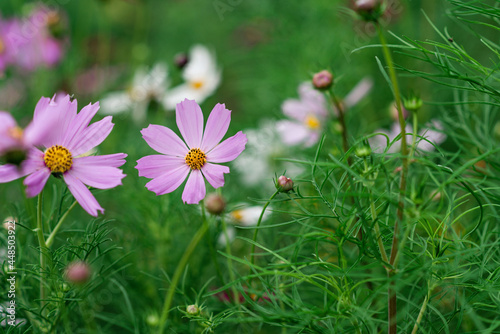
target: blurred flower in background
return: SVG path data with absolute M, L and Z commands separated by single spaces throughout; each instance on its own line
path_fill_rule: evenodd
M 241 176 L 241 181 L 246 185 L 251 187 L 256 186 L 261 187 L 267 191 L 272 191 L 274 188 L 273 178 L 277 172 L 282 173 L 285 169 L 289 174 L 298 175 L 304 170 L 301 166 L 290 162 L 279 160 L 291 157 L 292 156 L 289 148 L 281 142 L 279 134 L 276 130 L 277 126 L 277 122 L 270 120 L 263 120 L 258 129 L 249 129 L 245 130 L 248 140 L 247 146 L 245 150 L 233 164 L 234 167 Z M 298 158 L 296 151 L 293 155 L 294 159 Z
M 163 100 L 164 109 L 171 110 L 175 109 L 176 105 L 185 99 L 195 100 L 199 104 L 203 103 L 205 99 L 213 94 L 220 84 L 221 76 L 221 71 L 217 65 L 215 55 L 209 49 L 202 45 L 194 45 L 191 49 L 187 58 L 187 62 L 182 70 L 182 77 L 185 82 L 180 85 L 169 90 Z
M 142 67 L 137 70 L 134 76 L 131 86 L 124 91 L 112 92 L 105 96 L 101 101 L 101 111 L 105 114 L 114 114 L 131 111 L 134 121 L 141 122 L 145 120 L 149 102 L 154 101 L 161 104 L 166 94 L 169 83 L 166 64 L 158 63 L 149 70 L 145 67 Z
M 264 207 L 262 206 L 249 206 L 246 204 L 241 204 L 235 209 L 228 214 L 229 222 L 236 226 L 238 225 L 247 227 L 252 226 L 256 226 L 259 218 L 261 214 Z M 230 243 L 236 238 L 237 230 L 234 226 L 228 226 L 227 229 L 228 239 L 227 241 L 224 233 L 220 233 L 218 240 L 218 246 L 224 246 L 228 242 Z M 262 221 L 266 220 L 270 217 L 272 209 L 269 207 L 265 212 L 263 216 Z
M 435 149 L 435 145 L 439 145 L 445 141 L 447 137 L 443 130 L 443 126 L 441 122 L 437 120 L 432 120 L 424 126 L 424 128 L 419 131 L 417 137 L 417 145 L 416 150 L 429 152 Z M 388 132 L 386 129 L 379 129 L 374 132 L 377 133 L 381 133 L 387 136 L 392 144 L 386 151 L 388 153 L 396 153 L 400 151 L 401 143 L 400 138 L 394 142 L 393 141 L 401 134 L 401 128 L 399 122 L 394 122 Z M 387 138 L 382 135 L 377 135 L 370 138 L 369 142 L 373 152 L 380 153 L 385 152 L 387 145 Z M 411 125 L 407 123 L 406 128 L 406 136 L 408 145 L 411 145 L 413 141 L 412 133 L 413 129 Z
M 318 141 L 328 114 L 327 100 L 323 94 L 315 89 L 310 82 L 304 82 L 298 87 L 299 99 L 286 99 L 282 105 L 282 110 L 285 115 L 293 120 L 281 120 L 276 123 L 276 128 L 283 142 L 288 145 L 293 145 L 302 144 L 306 147 L 310 147 Z
M 14 18 L 10 19 L 8 23 L 8 31 L 5 37 L 8 43 L 9 50 L 6 50 L 11 58 L 11 63 L 24 70 L 28 71 L 32 71 L 40 67 L 50 67 L 56 65 L 62 58 L 64 51 L 64 40 L 54 37 L 51 28 L 61 23 L 61 17 L 58 11 L 40 5 L 35 8 L 28 17 L 22 19 Z

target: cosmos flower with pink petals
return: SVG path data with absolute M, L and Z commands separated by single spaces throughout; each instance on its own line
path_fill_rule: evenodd
M 10 113 L 4 111 L 0 111 L 0 156 L 5 156 L 17 151 L 18 152 L 26 152 L 33 146 L 39 145 L 49 134 L 51 127 L 50 120 L 44 115 L 45 119 L 35 122 L 30 123 L 24 130 L 18 126 L 15 120 Z
M 205 130 L 203 129 L 204 121 L 202 110 L 194 100 L 186 99 L 176 105 L 176 122 L 184 141 L 180 138 L 169 128 L 158 125 L 150 125 L 141 131 L 144 139 L 152 148 L 162 154 L 143 157 L 137 161 L 137 168 L 140 176 L 153 179 L 146 184 L 147 189 L 160 195 L 172 192 L 180 186 L 187 177 L 187 181 L 182 196 L 183 202 L 189 204 L 198 204 L 206 195 L 205 179 L 215 188 L 223 187 L 224 183 L 224 174 L 229 173 L 229 167 L 217 164 L 228 162 L 237 158 L 244 149 L 247 142 L 246 135 L 241 132 L 221 142 L 228 129 L 230 122 L 231 111 L 225 108 L 225 104 L 217 104 L 213 109 L 207 121 Z
M 43 150 L 33 146 L 29 150 L 27 158 L 19 168 L 9 164 L 0 166 L 0 184 L 28 175 L 23 182 L 27 187 L 26 192 L 29 198 L 38 195 L 42 190 L 51 175 L 62 177 L 71 192 L 83 209 L 93 216 L 97 216 L 98 211 L 105 212 L 90 191 L 87 186 L 102 189 L 108 189 L 121 185 L 121 180 L 125 176 L 119 167 L 125 163 L 126 154 L 121 153 L 97 156 L 84 156 L 84 154 L 101 144 L 111 131 L 114 125 L 111 121 L 111 115 L 90 125 L 91 120 L 99 109 L 99 103 L 86 105 L 78 114 L 76 100 L 70 101 L 70 95 L 56 98 L 41 98 L 35 109 L 33 125 L 37 129 L 40 123 L 46 123 L 51 125 L 50 133 L 43 137 L 39 143 Z

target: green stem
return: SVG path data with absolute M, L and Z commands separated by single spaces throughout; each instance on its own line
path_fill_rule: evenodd
M 417 139 L 416 141 L 418 129 L 418 120 L 417 113 L 416 111 L 412 111 L 413 131 L 412 143 L 410 155 L 410 159 L 412 159 L 416 150 L 417 144 Z
M 384 57 L 388 66 L 390 79 L 393 87 L 393 91 L 395 98 L 401 132 L 401 145 L 402 167 L 400 182 L 397 214 L 397 218 L 394 225 L 393 237 L 389 263 L 393 266 L 388 272 L 388 277 L 391 281 L 388 288 L 388 321 L 389 325 L 388 334 L 397 334 L 397 298 L 392 279 L 396 269 L 393 265 L 398 252 L 398 245 L 399 223 L 403 221 L 404 201 L 404 194 L 406 190 L 406 176 L 408 169 L 408 151 L 406 137 L 406 126 L 404 116 L 402 110 L 400 91 L 394 66 L 391 54 L 379 23 L 377 21 L 376 25 L 380 41 L 383 49 Z
M 43 189 L 38 196 L 37 209 L 37 235 L 40 248 L 40 295 L 41 311 L 43 312 L 45 305 L 45 275 L 44 271 L 46 266 L 46 256 L 44 252 L 47 248 L 43 232 L 42 214 L 43 200 Z
M 428 304 L 430 291 L 433 289 L 431 287 L 425 297 L 424 301 L 422 305 L 418 316 L 415 324 L 411 333 L 412 334 L 416 334 L 418 330 L 418 328 L 422 319 Z
M 227 258 L 227 263 L 231 282 L 235 282 L 235 274 L 234 276 L 232 261 L 231 256 L 232 256 L 230 243 L 229 236 L 227 232 L 227 225 L 222 215 L 221 217 L 221 221 L 225 238 L 226 244 L 226 253 L 230 256 L 228 257 Z M 237 293 L 237 291 L 234 285 L 231 286 L 231 287 L 235 303 L 239 306 L 239 297 Z
M 338 118 L 341 125 L 342 131 L 343 149 L 346 154 L 349 149 L 348 138 L 347 133 L 347 129 L 345 120 L 345 116 L 344 109 L 342 105 L 336 97 L 332 90 L 330 96 L 332 101 L 338 111 Z M 349 164 L 350 166 L 350 160 L 348 160 Z
M 370 191 L 370 207 L 371 211 L 372 219 L 374 222 L 374 229 L 376 236 L 381 255 L 382 259 L 385 263 L 384 266 L 387 269 L 386 265 L 389 264 L 389 260 L 387 256 L 383 242 L 381 236 L 380 230 L 377 219 L 377 215 L 375 205 Z
M 258 231 L 265 212 L 270 203 L 280 191 L 276 190 L 275 192 L 269 199 L 264 206 L 258 220 L 255 231 L 254 231 L 252 247 L 251 248 L 251 260 L 250 275 L 254 263 L 255 257 L 254 258 L 255 245 L 257 238 Z
M 76 206 L 77 202 L 76 200 L 68 209 L 60 219 L 50 234 L 46 241 L 46 247 L 50 248 L 54 241 L 55 236 L 65 220 L 71 210 Z
M 191 256 L 191 255 L 207 231 L 209 226 L 205 219 L 203 224 L 193 237 L 182 257 L 176 269 L 166 296 L 164 305 L 162 311 L 159 329 L 158 333 L 163 334 L 167 320 L 168 320 L 168 316 L 175 292 L 178 283 Z

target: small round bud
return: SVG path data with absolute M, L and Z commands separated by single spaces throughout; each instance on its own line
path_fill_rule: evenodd
M 314 88 L 321 90 L 326 90 L 330 88 L 332 86 L 333 82 L 333 76 L 330 72 L 326 70 L 322 70 L 314 75 L 312 80 Z
M 149 326 L 154 327 L 158 326 L 160 322 L 160 320 L 157 314 L 155 313 L 151 313 L 153 314 L 149 314 L 146 319 L 146 322 Z
M 282 175 L 277 179 L 276 186 L 279 191 L 283 192 L 287 192 L 293 189 L 293 182 L 291 178 L 287 178 L 286 176 Z
M 416 112 L 422 107 L 423 103 L 423 102 L 419 97 L 415 96 L 412 96 L 407 99 L 404 99 L 404 108 L 408 110 L 409 111 Z
M 186 308 L 186 312 L 190 315 L 195 316 L 199 314 L 200 312 L 200 310 L 198 306 L 193 304 L 194 305 L 188 305 Z
M 213 194 L 208 195 L 205 200 L 205 206 L 208 212 L 214 215 L 219 215 L 225 210 L 226 204 L 226 203 L 223 197 L 215 193 L 211 193 Z
M 84 284 L 90 279 L 91 275 L 91 270 L 89 266 L 86 262 L 80 261 L 76 261 L 69 264 L 66 269 L 65 274 L 68 281 L 75 284 Z
M 382 0 L 354 0 L 354 8 L 357 13 L 366 21 L 375 22 L 383 15 L 384 11 L 382 4 Z
M 182 69 L 186 66 L 189 61 L 188 55 L 185 53 L 180 53 L 175 56 L 174 59 L 175 66 L 180 69 Z
M 390 107 L 390 114 L 392 119 L 396 122 L 400 121 L 399 120 L 399 114 L 396 103 L 392 103 Z M 409 116 L 409 112 L 408 111 L 406 108 L 402 107 L 402 111 L 404 119 L 405 119 Z
M 360 146 L 362 147 L 357 147 L 355 151 L 356 156 L 363 158 L 369 156 L 371 153 L 371 148 L 368 146 Z
M 3 222 L 3 227 L 7 230 L 13 230 L 15 229 L 15 225 L 17 221 L 15 218 L 11 217 L 7 217 Z

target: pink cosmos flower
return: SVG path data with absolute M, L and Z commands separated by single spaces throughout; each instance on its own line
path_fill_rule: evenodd
M 298 91 L 300 99 L 287 99 L 282 105 L 283 113 L 293 120 L 282 120 L 277 122 L 277 130 L 280 135 L 283 142 L 288 145 L 293 145 L 302 144 L 306 147 L 310 147 L 317 142 L 321 133 L 322 124 L 326 120 L 328 113 L 327 102 L 323 94 L 313 88 L 312 83 L 306 82 L 300 85 Z
M 85 156 L 83 155 L 101 143 L 110 133 L 114 125 L 111 121 L 111 115 L 89 126 L 90 121 L 99 109 L 99 103 L 86 105 L 78 114 L 76 100 L 70 102 L 70 95 L 56 98 L 41 98 L 35 109 L 33 124 L 36 130 L 43 122 L 51 125 L 51 133 L 41 138 L 39 145 L 45 149 L 43 151 L 33 146 L 29 150 L 27 159 L 21 164 L 20 169 L 8 164 L 0 166 L 0 183 L 8 182 L 26 175 L 24 182 L 28 197 L 33 197 L 40 193 L 51 175 L 59 176 L 63 178 L 70 191 L 85 211 L 93 216 L 97 216 L 98 211 L 105 212 L 87 187 L 88 186 L 100 189 L 108 189 L 121 185 L 121 180 L 125 176 L 121 170 L 117 168 L 125 163 L 124 158 L 128 155 L 121 153 L 98 156 Z
M 42 121 L 30 123 L 24 130 L 19 127 L 10 113 L 4 111 L 0 111 L 0 156 L 7 154 L 14 151 L 28 151 L 32 146 L 39 145 L 49 133 L 51 129 L 50 121 L 46 116 Z
M 51 23 L 58 14 L 45 8 L 41 7 L 36 9 L 30 16 L 23 20 L 15 19 L 8 20 L 8 30 L 4 40 L 8 47 L 9 62 L 27 71 L 31 71 L 44 66 L 51 67 L 58 63 L 61 59 L 63 55 L 63 41 L 57 39 L 53 37 L 50 31 L 50 27 Z
M 433 119 L 425 125 L 422 129 L 418 131 L 417 138 L 417 143 L 416 150 L 424 152 L 430 152 L 435 149 L 435 145 L 439 145 L 445 141 L 448 136 L 443 132 L 444 130 L 442 123 L 438 120 Z M 387 136 L 380 135 L 372 137 L 368 140 L 373 151 L 377 153 L 381 153 L 385 151 L 388 153 L 395 153 L 400 151 L 401 143 L 400 138 L 398 141 L 394 141 L 401 133 L 401 128 L 398 122 L 394 122 L 391 127 L 390 131 L 383 129 L 376 130 L 376 133 L 381 133 Z M 406 128 L 405 131 L 408 145 L 412 145 L 413 137 L 412 135 L 413 129 L 410 124 L 406 124 Z M 387 137 L 392 145 L 386 149 L 387 144 Z
M 137 168 L 140 176 L 153 179 L 145 185 L 147 189 L 154 192 L 158 195 L 169 193 L 178 188 L 188 176 L 182 196 L 183 202 L 189 204 L 197 204 L 206 196 L 205 178 L 215 189 L 224 185 L 224 174 L 229 172 L 229 167 L 216 164 L 232 161 L 243 151 L 247 142 L 246 135 L 240 132 L 220 143 L 229 128 L 231 111 L 225 108 L 225 104 L 217 104 L 213 109 L 207 121 L 205 131 L 203 129 L 204 119 L 202 111 L 198 104 L 193 100 L 186 99 L 176 105 L 176 122 L 184 141 L 179 138 L 171 129 L 158 125 L 150 125 L 141 131 L 144 139 L 153 149 L 162 154 L 143 157 L 137 161 Z
M 310 147 L 318 141 L 326 122 L 328 115 L 328 104 L 326 98 L 320 91 L 316 90 L 310 82 L 304 82 L 299 87 L 298 91 L 299 95 L 299 99 L 286 99 L 282 105 L 282 112 L 292 120 L 282 120 L 277 122 L 277 130 L 284 144 L 289 145 L 296 145 L 301 144 L 306 147 Z M 346 109 L 349 109 L 361 101 L 369 92 L 374 84 L 370 78 L 364 78 L 348 93 L 343 102 Z M 336 115 L 338 110 L 333 110 Z

